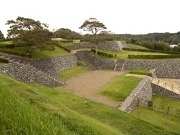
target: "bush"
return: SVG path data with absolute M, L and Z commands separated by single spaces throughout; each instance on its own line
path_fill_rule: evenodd
M 148 108 L 153 109 L 153 102 L 151 101 L 149 101 L 147 105 Z
M 0 52 L 4 53 L 8 53 L 9 54 L 21 56 L 25 57 L 27 55 L 23 54 L 20 54 L 20 53 L 8 50 L 4 50 L 0 49 Z
M 103 56 L 109 58 L 115 58 L 116 57 L 116 53 L 115 55 L 111 53 L 108 53 L 101 51 L 98 50 L 97 53 L 98 55 Z M 96 53 L 96 50 L 95 49 L 91 49 L 92 52 Z
M 144 52 L 156 52 L 160 53 L 173 54 L 180 54 L 180 52 L 168 51 L 154 50 L 138 49 L 130 48 L 123 48 L 123 50 L 137 51 Z
M 56 46 L 63 49 L 68 52 L 71 52 L 71 50 L 67 49 L 67 48 L 60 45 L 61 44 L 56 44 Z
M 171 55 L 128 55 L 128 58 L 131 59 L 167 59 L 180 58 L 180 54 L 173 54 Z

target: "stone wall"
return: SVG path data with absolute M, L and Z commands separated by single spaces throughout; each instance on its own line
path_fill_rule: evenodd
M 58 74 L 58 73 L 74 67 L 77 66 L 77 59 L 76 55 L 67 55 L 65 56 L 59 56 L 50 58 L 38 59 L 37 59 L 33 61 L 33 65 L 37 68 L 51 74 L 55 74 L 54 75 Z
M 47 73 L 40 70 L 32 66 L 32 65 L 20 63 L 11 63 L 1 66 L 0 67 L 0 72 L 5 74 L 20 81 L 25 82 L 34 82 L 39 83 L 45 85 L 54 87 L 62 85 L 65 83 L 64 80 L 61 79 L 56 76 L 50 75 L 52 74 L 47 74 Z
M 153 83 L 151 83 L 151 87 L 152 87 L 153 94 L 162 96 L 174 99 L 176 99 L 180 100 L 180 94 L 175 93 L 169 90 L 168 90 L 165 88 Z
M 106 41 L 104 42 L 100 42 L 97 46 L 98 49 L 106 50 L 117 51 L 122 51 L 122 48 L 126 46 L 126 43 L 123 41 Z M 92 43 L 76 43 L 72 45 L 67 47 L 67 49 L 72 50 L 77 50 L 83 48 L 95 48 L 96 45 Z
M 151 69 L 155 69 L 155 75 L 156 73 L 157 77 L 162 78 L 172 78 L 176 79 L 180 78 L 180 59 L 171 59 L 166 60 L 125 60 L 125 61 L 124 65 L 123 70 L 142 69 L 146 69 L 150 70 Z
M 115 66 L 115 61 L 113 60 L 109 60 L 101 59 L 92 54 L 91 51 L 79 51 L 78 53 L 77 51 L 78 60 L 81 61 L 84 65 L 93 70 L 104 69 L 109 69 L 113 70 Z
M 116 51 L 119 52 L 117 51 L 122 51 L 122 49 L 125 45 L 125 42 L 121 41 L 105 41 L 107 42 L 102 42 L 98 44 L 98 48 L 104 50 Z
M 131 93 L 125 100 L 126 101 L 122 102 L 122 105 L 117 109 L 119 109 L 126 112 L 131 112 L 138 104 L 142 106 L 147 106 L 148 102 L 151 100 L 152 96 L 152 90 L 150 82 L 151 82 L 151 78 L 149 77 L 145 77 Z
M 77 66 L 77 59 L 76 55 L 59 56 L 50 58 L 40 59 L 32 60 L 21 57 L 16 56 L 3 53 L 0 53 L 0 57 L 9 61 L 11 63 L 5 64 L 7 65 L 0 66 L 0 72 L 1 72 L 12 77 L 24 82 L 34 82 L 39 83 L 50 86 L 57 86 L 62 85 L 65 83 L 64 80 L 56 76 L 60 72 L 74 67 Z

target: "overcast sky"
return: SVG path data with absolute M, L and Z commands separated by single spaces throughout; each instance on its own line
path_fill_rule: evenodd
M 80 32 L 79 27 L 83 23 L 85 19 L 92 17 L 97 18 L 99 21 L 104 23 L 108 30 L 118 34 L 122 34 L 126 33 L 133 34 L 142 34 L 156 32 L 176 32 L 180 31 L 180 0 L 1 0 L 0 13 L 1 13 L 0 20 L 0 29 L 5 35 L 7 32 L 8 26 L 4 24 L 9 20 L 16 19 L 18 16 L 30 18 L 49 24 L 49 28 L 50 30 L 62 28 L 68 28 L 77 32 Z

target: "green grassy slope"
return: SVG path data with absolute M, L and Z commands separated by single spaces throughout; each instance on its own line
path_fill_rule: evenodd
M 102 135 L 106 134 L 107 135 L 111 134 L 118 135 L 123 133 L 114 128 L 100 122 L 94 119 L 89 118 L 81 115 L 73 111 L 62 104 L 61 103 L 57 103 L 52 100 L 46 96 L 38 92 L 37 88 L 16 81 L 5 76 L 0 74 L 0 103 L 0 135 L 11 134 L 22 134 L 24 135 L 29 134 L 36 135 L 34 134 L 53 135 L 59 134 L 76 135 L 74 134 L 81 135 L 97 135 L 102 134 Z
M 60 48 L 56 46 L 55 45 L 55 50 L 52 51 L 44 50 L 37 49 L 33 52 L 32 57 L 33 58 L 45 58 L 50 57 L 61 56 L 69 54 L 69 53 L 61 48 Z M 26 48 L 22 47 L 17 47 L 13 48 L 3 49 L 5 50 L 13 52 L 16 52 L 20 54 L 24 54 L 25 56 L 26 52 Z
M 158 125 L 142 120 L 140 120 L 131 115 L 112 108 L 102 104 L 93 102 L 76 96 L 69 93 L 62 92 L 58 90 L 40 85 L 36 84 L 28 84 L 22 83 L 0 74 L 0 135 L 9 134 L 51 134 L 49 135 L 58 134 L 65 134 L 72 135 L 70 134 L 87 135 L 101 135 L 99 134 L 108 135 L 116 135 L 127 134 L 131 135 L 138 134 L 153 134 L 160 135 L 164 134 L 169 135 L 174 135 L 179 133 L 177 129 L 173 130 L 166 130 L 162 125 Z M 141 122 L 141 126 L 139 128 L 139 121 Z M 179 122 L 175 121 L 178 126 Z
M 120 101 L 124 101 L 125 99 L 138 84 L 141 80 L 142 79 L 138 77 L 128 76 L 123 75 L 119 77 L 117 77 L 113 79 L 103 87 L 100 90 L 100 91 L 102 94 L 107 96 L 115 100 Z
M 179 135 L 180 133 L 180 117 L 176 117 L 171 115 L 166 115 L 168 114 L 159 111 L 153 110 L 146 108 L 140 107 L 138 107 L 133 111 L 132 116 L 136 116 L 134 117 L 141 119 L 139 120 L 143 120 L 156 126 L 159 126 L 169 131 L 174 132 Z

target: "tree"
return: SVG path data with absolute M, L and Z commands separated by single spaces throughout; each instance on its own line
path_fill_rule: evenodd
M 19 41 L 23 42 L 27 50 L 27 55 L 30 57 L 32 57 L 32 54 L 33 52 L 36 48 L 45 49 L 45 46 L 49 45 L 45 43 L 52 41 L 51 40 L 52 34 L 47 28 L 48 28 L 48 25 L 40 22 L 41 21 L 36 21 L 32 19 L 28 18 L 20 17 L 16 17 L 18 18 L 14 21 L 15 20 L 8 20 L 6 24 L 9 25 L 10 25 L 10 30 L 8 30 L 8 38 L 12 38 L 13 40 L 13 42 Z
M 0 29 L 0 40 L 1 40 L 5 39 L 3 34 Z
M 83 36 L 74 31 L 69 30 L 71 29 L 62 28 L 60 29 L 59 29 L 53 33 L 53 37 L 57 38 L 72 39 L 79 39 L 83 37 Z
M 96 20 L 98 19 L 95 18 L 90 18 L 84 22 L 79 28 L 85 30 L 83 31 L 88 31 L 92 32 L 93 35 L 97 35 L 97 33 L 103 30 L 107 29 L 105 25 L 102 23 Z

